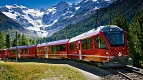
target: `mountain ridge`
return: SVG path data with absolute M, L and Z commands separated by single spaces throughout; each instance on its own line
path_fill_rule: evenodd
M 33 31 L 37 34 L 36 35 L 45 37 L 50 36 L 56 32 L 62 29 L 66 26 L 70 24 L 74 24 L 79 22 L 85 19 L 91 15 L 93 14 L 95 8 L 99 8 L 104 7 L 115 1 L 116 0 L 84 0 L 80 2 L 75 4 L 74 2 L 72 5 L 70 5 L 66 2 L 62 1 L 60 2 L 56 5 L 51 7 L 46 10 L 42 9 L 38 10 L 39 9 L 30 9 L 24 6 L 20 5 L 15 5 L 17 4 L 12 5 L 8 5 L 1 7 L 0 8 L 0 12 L 1 10 L 4 14 L 13 19 L 19 23 L 24 27 L 29 30 Z

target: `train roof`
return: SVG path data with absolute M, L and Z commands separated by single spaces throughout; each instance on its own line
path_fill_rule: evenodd
M 65 40 L 61 40 L 50 42 L 48 42 L 48 46 L 52 45 L 56 45 L 65 44 L 70 40 L 68 39 L 63 39 Z
M 124 30 L 119 27 L 115 25 L 107 25 L 105 26 L 101 26 L 96 29 L 96 31 L 108 32 L 113 31 L 122 31 Z
M 37 47 L 46 46 L 49 44 L 47 43 L 40 43 L 42 44 L 37 44 Z
M 17 46 L 18 49 L 25 48 L 29 48 L 37 46 L 35 45 L 26 45 L 24 46 Z M 16 45 L 15 47 L 11 47 L 7 49 L 9 50 L 15 50 L 16 49 Z
M 93 29 L 89 31 L 79 35 L 70 39 L 69 42 L 69 43 L 72 42 L 82 39 L 89 37 L 90 37 L 99 33 L 99 32 L 103 32 L 116 31 L 122 31 L 124 30 L 115 25 L 107 25 L 105 26 L 100 26 L 96 29 Z
M 0 51 L 6 50 L 8 49 L 0 49 Z

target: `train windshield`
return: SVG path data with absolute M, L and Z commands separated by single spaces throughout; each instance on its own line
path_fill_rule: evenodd
M 112 47 L 119 46 L 123 46 L 124 44 L 124 32 L 123 31 L 121 32 L 114 32 L 110 31 L 112 32 L 104 32 L 104 34 L 106 37 L 111 46 Z

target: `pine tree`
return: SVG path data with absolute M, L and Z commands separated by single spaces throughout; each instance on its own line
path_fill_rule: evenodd
M 18 39 L 18 46 L 22 46 L 22 39 L 21 34 L 18 34 L 17 39 L 18 37 L 17 41 Z
M 16 40 L 15 38 L 12 42 L 12 47 L 15 47 L 16 45 Z
M 6 48 L 5 47 L 5 37 L 3 33 L 1 31 L 0 34 L 0 49 Z
M 32 40 L 32 44 L 36 44 L 36 41 L 34 40 Z
M 139 67 L 141 67 L 141 64 L 143 64 L 143 35 L 142 37 L 143 33 L 143 28 L 142 30 L 143 26 L 142 27 L 143 23 L 143 13 L 137 12 L 134 17 L 130 25 L 129 30 L 130 42 L 129 46 L 130 48 L 131 54 L 133 61 L 133 65 Z
M 5 43 L 6 48 L 9 48 L 11 46 L 10 35 L 11 34 L 7 34 L 6 36 Z
M 32 39 L 29 39 L 29 44 L 36 44 L 36 41 Z
M 26 37 L 23 33 L 21 38 L 22 44 L 20 45 L 29 45 L 29 41 L 27 37 Z
M 118 11 L 115 16 L 115 17 L 112 22 L 113 22 L 113 24 L 118 26 L 127 32 L 128 32 L 128 22 L 126 18 L 122 15 L 120 11 Z

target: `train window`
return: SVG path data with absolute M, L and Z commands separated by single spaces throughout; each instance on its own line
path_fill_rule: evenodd
M 69 46 L 70 50 L 75 50 L 76 48 L 76 42 L 73 42 L 72 44 L 71 42 Z
M 83 40 L 82 41 L 82 49 L 91 49 L 92 47 L 92 43 L 91 45 L 92 39 L 93 38 L 87 38 Z
M 66 45 L 59 45 L 60 47 L 60 51 L 66 51 Z
M 58 51 L 62 51 L 60 49 L 60 46 L 56 46 L 56 50 Z
M 28 48 L 24 49 L 22 49 L 22 53 L 28 53 Z
M 57 45 L 55 46 L 51 46 L 49 47 L 51 52 L 54 52 L 56 55 L 57 51 L 66 51 L 66 45 Z
M 50 51 L 54 53 L 55 55 L 57 52 L 57 46 L 50 46 Z
M 16 54 L 16 50 L 12 50 L 8 53 L 15 54 Z
M 42 48 L 40 47 L 38 47 L 37 50 L 37 52 L 42 52 Z
M 49 48 L 52 53 L 53 50 L 53 46 L 50 46 Z
M 50 46 L 49 49 L 49 51 L 52 51 L 52 46 Z
M 115 31 L 117 32 L 111 31 L 113 32 L 104 32 L 104 36 L 105 35 L 107 39 L 110 44 L 111 47 L 122 46 L 124 46 L 124 32 L 122 31 L 117 31 L 119 32 Z
M 99 35 L 97 40 L 96 40 L 98 43 L 98 48 L 107 49 L 107 46 L 104 40 L 103 40 Z

